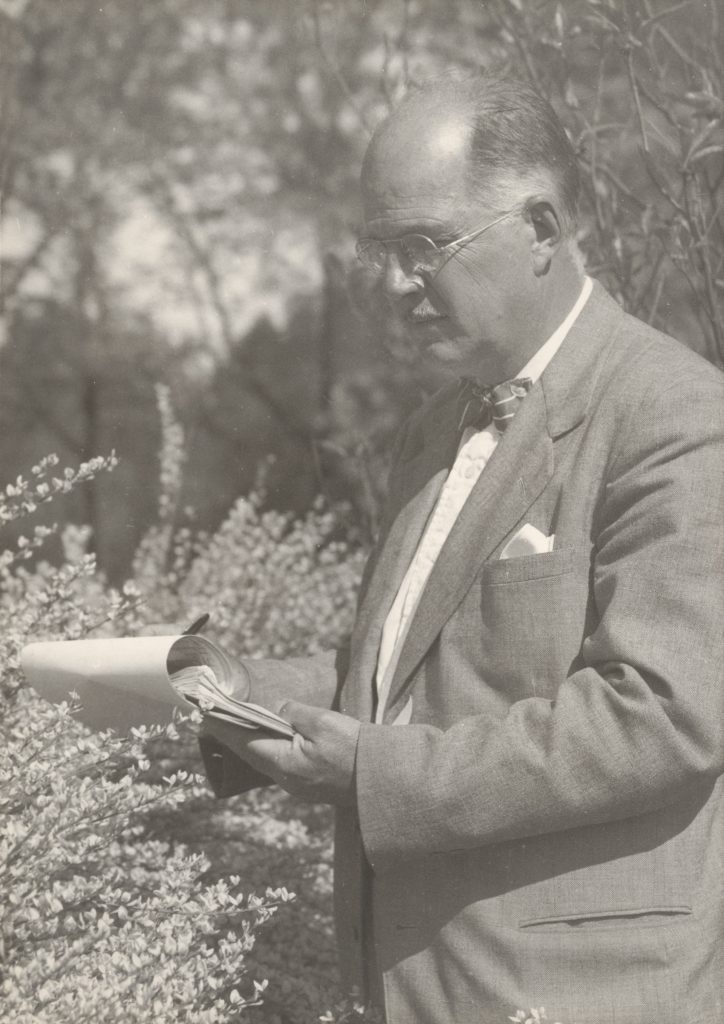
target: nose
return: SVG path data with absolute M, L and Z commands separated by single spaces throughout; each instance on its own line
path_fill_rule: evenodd
M 402 265 L 399 254 L 394 249 L 387 250 L 383 278 L 383 285 L 386 295 L 391 299 L 398 299 L 423 290 L 424 284 L 420 275 Z

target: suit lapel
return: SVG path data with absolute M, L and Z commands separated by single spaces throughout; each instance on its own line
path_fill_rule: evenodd
M 589 300 L 554 359 L 524 401 L 472 491 L 442 549 L 425 588 L 400 655 L 388 701 L 388 711 L 393 715 L 408 680 L 471 586 L 482 565 L 525 514 L 552 477 L 555 466 L 555 440 L 571 431 L 584 420 L 607 349 L 605 343 L 622 314 L 620 309 L 597 284 Z M 424 520 L 418 524 L 412 544 L 405 544 L 404 554 L 396 568 L 394 586 L 385 607 L 383 621 L 417 546 L 423 528 L 444 479 L 444 472 L 433 495 L 428 494 Z M 402 541 L 395 529 L 396 543 Z
M 515 419 L 499 443 L 488 464 L 473 488 L 440 553 L 422 595 L 399 659 L 387 706 L 394 707 L 405 683 L 471 586 L 483 563 L 542 491 L 553 472 L 553 444 L 547 432 L 545 402 L 541 388 L 534 388 L 527 397 Z
M 403 452 L 399 464 L 392 469 L 397 478 L 390 481 L 391 508 L 388 517 L 393 522 L 383 539 L 369 581 L 361 599 L 352 640 L 351 682 L 358 681 L 357 685 L 346 685 L 345 712 L 366 721 L 372 714 L 373 690 L 368 681 L 374 678 L 383 625 L 417 547 L 430 514 L 434 507 L 455 455 L 457 443 L 456 425 L 459 412 L 456 396 L 459 387 L 447 390 L 425 418 L 421 432 Z

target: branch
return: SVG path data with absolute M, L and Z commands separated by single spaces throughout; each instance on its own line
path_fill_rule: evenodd
M 641 23 L 640 28 L 644 30 L 653 25 L 662 19 L 679 10 L 692 6 L 693 0 L 685 0 L 685 2 L 679 3 L 658 13 L 647 18 Z
M 367 118 L 364 112 L 359 106 L 346 80 L 335 63 L 331 59 L 327 53 L 324 43 L 319 6 L 321 0 L 314 0 L 313 9 L 313 20 L 315 44 L 324 64 L 341 89 L 350 106 L 357 116 L 361 124 L 370 137 L 373 132 L 373 127 Z
M 631 45 L 625 46 L 625 52 L 627 73 L 634 100 L 642 143 L 644 151 L 648 154 L 649 150 L 648 140 L 641 105 L 636 76 L 633 64 L 633 50 Z
M 682 217 L 686 220 L 688 215 L 686 210 L 665 185 L 661 183 L 653 169 L 650 155 L 647 151 L 642 154 L 643 162 L 649 176 L 660 193 Z
M 0 308 L 9 297 L 16 291 L 26 274 L 33 269 L 47 248 L 61 230 L 53 228 L 46 232 L 28 256 L 17 264 L 9 273 L 6 269 L 4 279 L 0 279 Z M 9 284 L 6 282 L 9 276 Z
M 689 191 L 685 189 L 684 198 L 687 214 L 687 224 L 693 239 L 692 249 L 696 263 L 704 281 L 704 291 L 705 301 L 703 305 L 710 322 L 716 346 L 720 353 L 724 355 L 724 331 L 719 321 L 715 281 L 709 257 L 709 244 L 707 239 L 708 231 L 705 225 L 701 223 L 703 213 L 699 204 L 697 209 L 691 206 Z M 715 219 L 719 212 L 715 210 Z
M 235 336 L 222 295 L 221 281 L 208 251 L 197 237 L 192 220 L 179 210 L 168 181 L 160 174 L 152 172 L 152 177 L 159 189 L 161 205 L 172 221 L 182 239 L 186 243 L 205 278 L 212 306 L 217 317 L 226 350 L 230 353 L 234 346 Z
M 701 64 L 687 54 L 676 40 L 672 36 L 669 31 L 658 23 L 654 25 L 653 31 L 661 36 L 683 62 L 700 73 L 701 71 Z
M 647 316 L 647 322 L 653 324 L 658 312 L 658 309 L 666 280 L 665 274 L 661 274 L 658 278 L 654 297 Z
M 545 97 L 546 93 L 543 88 L 530 53 L 525 43 L 526 32 L 511 24 L 507 18 L 502 12 L 498 3 L 496 3 L 492 13 L 495 18 L 496 14 L 498 22 L 513 40 L 518 51 L 523 60 L 529 77 L 532 83 L 541 96 Z
M 647 203 L 628 188 L 615 173 L 606 164 L 597 164 L 594 169 L 591 163 L 584 160 L 583 165 L 588 167 L 592 178 L 595 173 L 599 173 L 610 181 L 622 195 L 625 195 L 628 200 L 634 204 L 641 210 L 646 209 Z

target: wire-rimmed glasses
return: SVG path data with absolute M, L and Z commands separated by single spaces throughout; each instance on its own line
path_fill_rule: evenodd
M 377 274 L 384 272 L 389 251 L 396 251 L 401 265 L 406 271 L 433 275 L 438 273 L 449 259 L 457 253 L 460 249 L 491 228 L 516 212 L 516 208 L 505 212 L 495 219 L 444 245 L 440 245 L 428 237 L 420 233 L 410 233 L 396 239 L 385 240 L 369 238 L 360 238 L 356 244 L 356 254 L 361 263 L 368 269 Z

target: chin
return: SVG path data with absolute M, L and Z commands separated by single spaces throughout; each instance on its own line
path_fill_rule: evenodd
M 423 351 L 421 359 L 422 367 L 426 378 L 440 386 L 450 380 L 468 375 L 466 371 L 466 366 L 460 359 L 460 352 L 454 350 L 450 344 L 437 343 L 428 347 Z
M 466 362 L 465 343 L 464 338 L 442 333 L 438 330 L 424 346 L 424 358 L 428 361 L 436 363 L 441 367 L 448 367 L 452 370 L 459 368 Z

